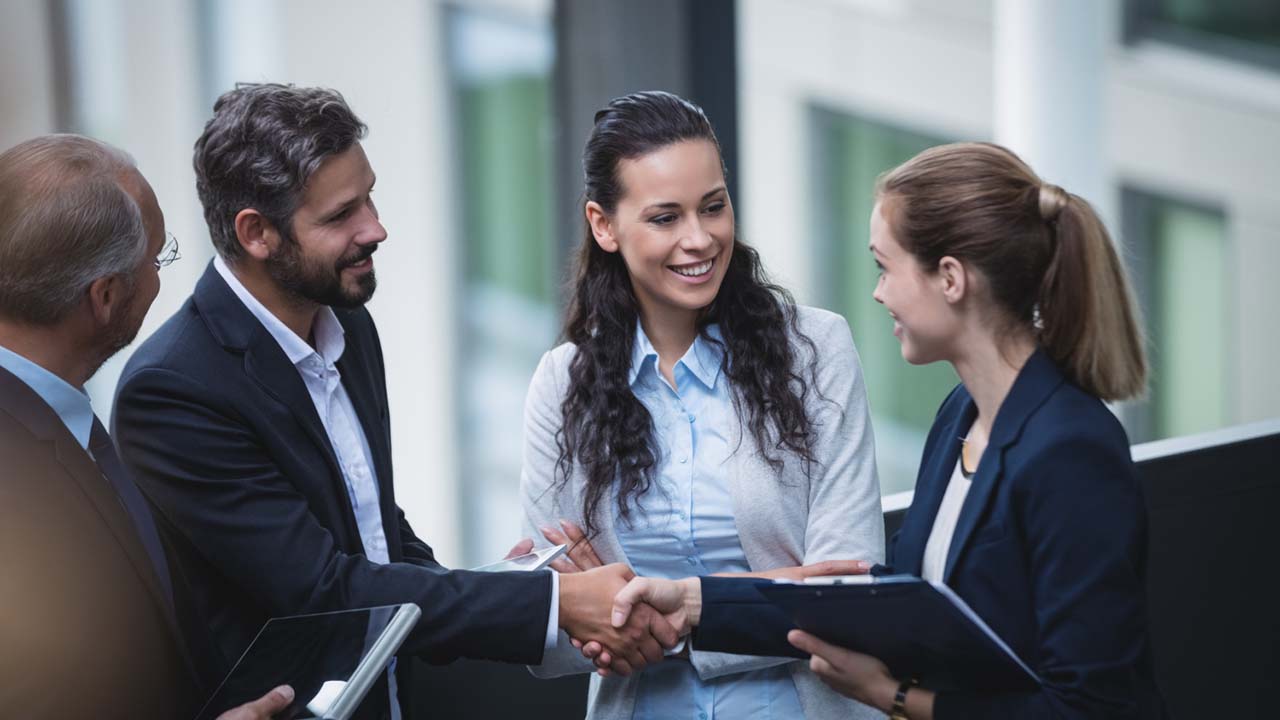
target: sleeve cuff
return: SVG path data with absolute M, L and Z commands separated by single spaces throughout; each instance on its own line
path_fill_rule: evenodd
M 552 574 L 550 607 L 546 633 L 544 640 L 544 652 L 556 647 L 559 633 L 558 618 L 559 592 L 559 574 L 552 570 L 547 570 Z

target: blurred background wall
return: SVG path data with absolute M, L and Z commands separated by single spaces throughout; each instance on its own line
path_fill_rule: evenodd
M 910 367 L 901 360 L 886 314 L 870 299 L 875 273 L 865 248 L 874 177 L 929 145 L 957 140 L 996 140 L 1022 154 L 1045 178 L 1087 198 L 1103 212 L 1134 275 L 1145 313 L 1154 374 L 1147 399 L 1115 407 L 1135 443 L 1280 416 L 1280 283 L 1280 34 L 1280 6 L 1272 0 L 505 0 L 388 0 L 360 4 L 330 0 L 1 0 L 0 5 L 0 147 L 52 130 L 87 133 L 130 150 L 154 186 L 184 259 L 162 272 L 163 287 L 142 331 L 143 338 L 185 300 L 212 253 L 194 190 L 190 153 L 217 96 L 241 80 L 336 87 L 371 128 L 365 147 L 378 176 L 378 202 L 391 237 L 379 254 L 380 288 L 370 307 L 379 324 L 388 365 L 398 497 L 415 527 L 447 564 L 471 565 L 497 558 L 517 539 L 522 408 L 526 384 L 541 354 L 555 345 L 569 256 L 580 240 L 580 153 L 594 110 L 611 97 L 641 89 L 671 89 L 705 105 L 724 142 L 742 237 L 760 248 L 772 273 L 801 300 L 843 313 L 851 325 L 867 376 L 885 494 L 911 488 L 927 425 L 955 378 L 948 367 Z M 105 417 L 125 351 L 89 387 L 97 411 Z

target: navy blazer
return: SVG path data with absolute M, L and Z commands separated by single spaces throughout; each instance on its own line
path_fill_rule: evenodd
M 48 404 L 20 379 L 0 367 L 0 543 L 0 715 L 18 718 L 116 718 L 163 719 L 192 717 L 205 697 L 172 614 L 173 607 L 129 516 L 109 481 Z M 183 587 L 174 577 L 175 592 Z
M 1045 684 L 1037 691 L 998 693 L 940 692 L 935 703 L 935 717 L 994 718 L 1163 717 L 1164 710 L 1153 681 L 1144 598 L 1145 510 L 1123 427 L 1102 402 L 1068 381 L 1043 351 L 1036 351 L 1026 363 L 997 414 L 988 444 L 962 507 L 945 566 L 943 581 L 970 605 L 1037 673 Z M 976 406 L 964 386 L 958 386 L 942 404 L 926 441 L 913 502 L 890 548 L 888 565 L 875 571 L 920 575 L 925 545 L 960 452 L 960 441 L 976 418 Z M 750 608 L 750 585 L 704 578 L 703 626 L 695 643 L 704 649 L 742 650 L 763 632 L 775 651 L 786 623 L 777 613 L 765 612 L 742 628 L 744 608 Z M 723 609 L 736 614 L 734 630 L 727 619 L 710 617 Z
M 439 663 L 465 656 L 533 664 L 541 660 L 550 606 L 549 573 L 488 574 L 446 570 L 435 561 L 431 548 L 416 536 L 395 501 L 388 406 L 383 360 L 375 326 L 366 309 L 334 310 L 346 333 L 346 348 L 337 365 L 373 455 L 390 564 L 367 561 L 342 471 L 303 380 L 278 344 L 210 264 L 187 303 L 135 352 L 120 379 L 114 410 L 115 435 L 123 457 L 156 510 L 158 525 L 202 605 L 202 616 L 219 641 L 221 666 L 226 670 L 270 617 L 408 602 L 419 604 L 423 616 L 401 650 Z

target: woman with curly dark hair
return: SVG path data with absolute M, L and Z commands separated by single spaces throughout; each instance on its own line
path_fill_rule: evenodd
M 602 562 L 626 562 L 640 575 L 672 578 L 695 574 L 747 574 L 772 577 L 856 571 L 862 565 L 838 560 L 876 561 L 883 556 L 883 527 L 865 389 L 848 325 L 836 314 L 796 305 L 787 291 L 767 281 L 757 251 L 738 240 L 720 150 L 709 122 L 699 107 L 666 92 L 643 92 L 616 99 L 598 113 L 584 153 L 585 227 L 564 334 L 566 343 L 544 355 L 531 383 L 526 408 L 522 488 L 527 533 L 587 539 L 561 571 Z M 747 717 L 849 718 L 868 711 L 824 687 L 802 662 L 685 650 L 634 675 L 594 678 L 590 718 Z M 563 637 L 534 673 L 550 676 L 596 669 Z

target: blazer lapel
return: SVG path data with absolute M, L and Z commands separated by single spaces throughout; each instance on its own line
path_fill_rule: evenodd
M 59 438 L 54 441 L 55 456 L 92 504 L 124 550 L 149 593 L 173 630 L 178 632 L 172 610 L 174 600 L 167 596 L 155 574 L 150 558 L 142 544 L 131 520 L 120 500 L 96 464 L 69 434 L 66 438 Z
M 193 297 L 202 317 L 215 337 L 228 350 L 243 352 L 245 372 L 267 395 L 288 408 L 299 426 L 316 447 L 329 470 L 331 488 L 350 533 L 359 538 L 358 527 L 350 503 L 343 473 L 324 427 L 299 372 L 273 337 L 243 304 L 210 263 L 195 290 Z
M 0 367 L 0 403 L 42 443 L 47 445 L 52 455 L 67 473 L 97 512 L 124 552 L 176 638 L 180 638 L 173 613 L 173 599 L 166 596 L 156 575 L 150 559 L 124 506 L 107 479 L 85 449 L 81 447 L 49 406 L 23 382 Z M 185 645 L 179 641 L 178 646 L 185 653 Z
M 989 443 L 962 507 L 952 539 L 943 575 L 943 583 L 949 582 L 951 575 L 969 540 L 985 513 L 994 489 L 1003 478 L 1004 452 L 1017 441 L 1029 417 L 1064 380 L 1061 373 L 1042 349 L 1038 349 L 1024 365 L 997 413 Z
M 919 576 L 922 571 L 923 556 L 925 548 L 959 453 L 959 441 L 976 416 L 976 407 L 966 391 L 951 418 L 942 420 L 943 426 L 930 451 L 926 453 L 918 475 L 914 497 L 898 536 L 890 562 L 894 572 Z
M 360 342 L 361 336 L 342 322 L 347 331 L 346 348 L 336 364 L 342 378 L 342 383 L 351 401 L 370 450 L 378 485 L 380 512 L 387 542 L 389 559 L 394 562 L 402 559 L 397 510 L 394 500 L 392 469 L 389 444 L 382 416 L 375 399 L 381 395 L 378 380 L 369 364 L 366 350 Z
M 985 512 L 993 491 L 1002 475 L 1003 448 L 990 445 L 986 451 L 964 500 L 954 533 L 951 540 L 942 579 L 944 583 L 948 583 L 958 558 Z
M 359 531 L 350 502 L 344 474 L 330 440 L 309 393 L 297 369 L 289 360 L 275 340 L 250 316 L 259 331 L 245 354 L 245 371 L 270 397 L 288 408 L 299 426 L 314 445 L 328 468 L 331 489 L 350 531 L 358 538 Z

